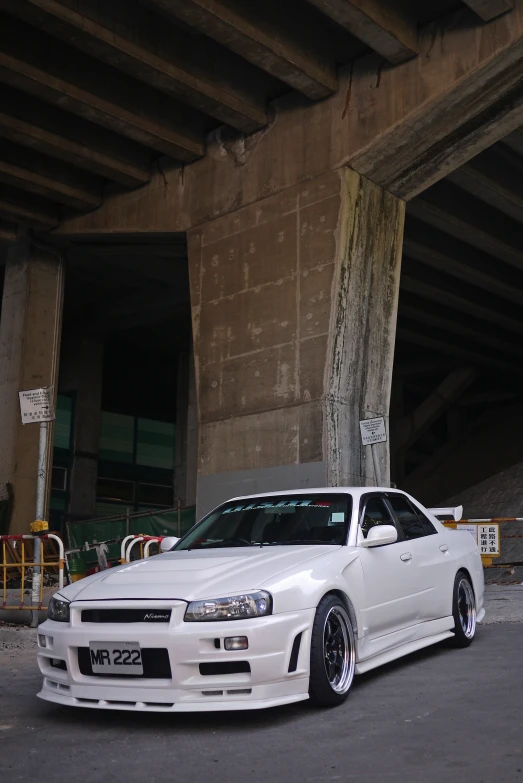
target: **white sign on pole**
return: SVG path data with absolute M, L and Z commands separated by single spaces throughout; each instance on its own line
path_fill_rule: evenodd
M 21 415 L 22 424 L 46 422 L 53 421 L 55 417 L 53 402 L 53 387 L 48 387 L 19 392 Z
M 360 428 L 362 443 L 365 446 L 388 441 L 387 437 L 384 417 L 378 417 L 380 418 L 368 419 L 360 421 Z

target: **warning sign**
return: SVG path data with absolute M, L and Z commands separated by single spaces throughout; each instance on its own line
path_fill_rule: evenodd
M 473 523 L 469 521 L 466 523 L 445 523 L 445 526 L 468 533 L 472 535 L 479 549 L 481 555 L 486 558 L 500 556 L 500 540 L 499 523 Z
M 385 421 L 383 417 L 382 417 L 360 421 L 360 428 L 362 443 L 364 446 L 387 441 L 387 437 L 385 425 Z
M 499 524 L 486 524 L 484 525 L 478 525 L 478 545 L 481 555 L 492 557 L 499 556 Z
M 53 387 L 48 387 L 19 392 L 21 415 L 22 424 L 53 421 L 55 417 L 53 402 Z

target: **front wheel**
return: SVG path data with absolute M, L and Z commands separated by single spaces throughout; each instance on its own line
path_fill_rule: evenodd
M 354 632 L 348 612 L 340 599 L 332 595 L 323 598 L 318 605 L 312 631 L 309 696 L 313 706 L 332 707 L 344 703 L 354 679 L 356 656 Z
M 476 630 L 476 604 L 474 591 L 471 583 L 466 573 L 459 571 L 455 577 L 453 599 L 454 636 L 453 643 L 455 647 L 468 647 L 472 642 L 475 636 Z

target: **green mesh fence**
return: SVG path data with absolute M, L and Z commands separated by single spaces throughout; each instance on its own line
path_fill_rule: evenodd
M 175 536 L 183 536 L 196 522 L 196 507 L 188 507 L 182 510 L 174 509 L 162 511 L 157 511 L 146 514 L 116 517 L 72 523 L 68 525 L 69 548 L 83 547 L 86 542 L 92 544 L 116 539 L 120 541 L 128 534 L 162 536 L 170 535 Z M 107 559 L 113 562 L 120 559 L 120 543 L 108 545 Z M 82 553 L 83 559 L 88 567 L 97 563 L 96 550 Z

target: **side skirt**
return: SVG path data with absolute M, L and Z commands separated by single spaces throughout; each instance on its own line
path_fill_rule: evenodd
M 356 664 L 355 674 L 362 674 L 380 666 L 386 664 L 404 656 L 454 636 L 453 631 L 445 631 L 434 635 L 406 643 Z

